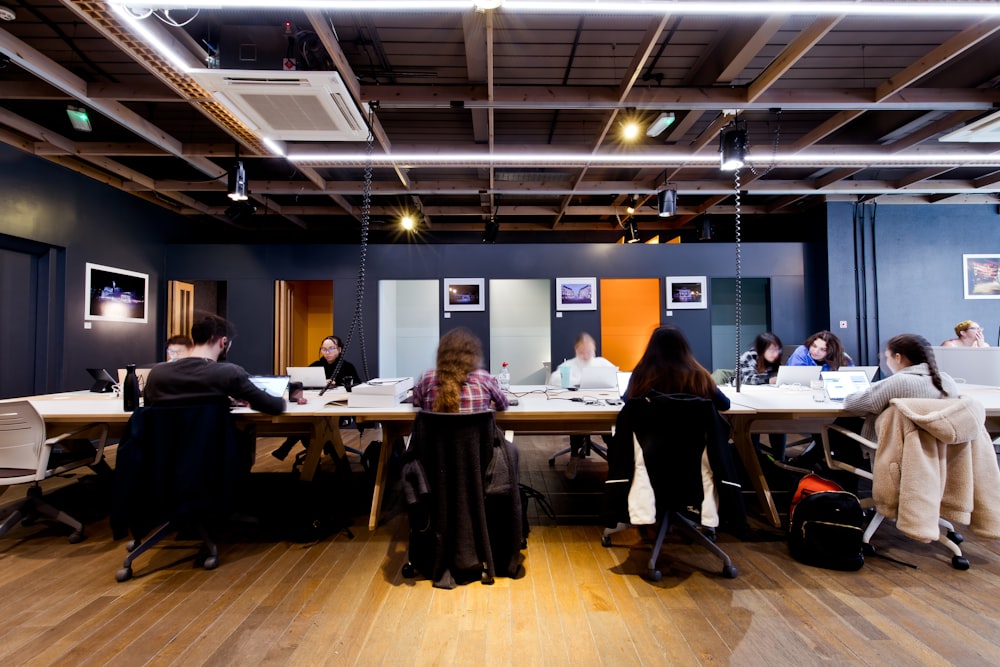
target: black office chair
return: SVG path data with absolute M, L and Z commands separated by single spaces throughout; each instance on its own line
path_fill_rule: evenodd
M 519 577 L 524 574 L 522 549 L 523 533 L 517 450 L 498 432 L 493 412 L 444 414 L 420 411 L 415 417 L 413 431 L 404 459 L 403 482 L 410 523 L 409 560 L 402 572 L 408 579 L 418 572 L 433 580 L 435 587 L 454 588 L 456 584 L 474 581 L 492 585 L 495 576 Z
M 253 461 L 253 435 L 239 431 L 232 420 L 228 400 L 199 404 L 141 407 L 134 412 L 118 447 L 111 524 L 115 539 L 131 534 L 134 538 L 126 544 L 128 554 L 115 577 L 120 583 L 131 578 L 133 561 L 168 535 L 182 529 L 196 529 L 201 539 L 195 563 L 211 570 L 219 565 L 218 548 L 212 535 L 232 513 L 234 499 L 241 484 L 245 482 Z
M 602 538 L 604 547 L 611 547 L 611 535 L 630 526 L 632 516 L 638 515 L 640 505 L 646 508 L 644 523 L 659 522 L 659 530 L 648 562 L 647 573 L 651 580 L 660 582 L 662 575 L 657 564 L 666 534 L 676 529 L 692 541 L 706 548 L 723 563 L 722 576 L 735 579 L 737 571 L 728 555 L 687 516 L 700 508 L 703 497 L 701 466 L 702 456 L 706 449 L 715 476 L 722 527 L 741 536 L 746 530 L 746 517 L 736 471 L 728 442 L 728 427 L 710 400 L 688 395 L 651 393 L 629 400 L 618 416 L 615 435 L 608 452 L 609 473 L 606 489 L 610 514 Z M 636 443 L 643 460 L 636 455 Z M 647 478 L 648 486 L 640 485 Z

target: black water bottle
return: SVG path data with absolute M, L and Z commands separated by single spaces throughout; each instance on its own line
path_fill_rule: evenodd
M 126 366 L 126 374 L 122 385 L 123 406 L 124 412 L 132 412 L 138 407 L 140 394 L 137 374 L 135 364 L 130 364 Z

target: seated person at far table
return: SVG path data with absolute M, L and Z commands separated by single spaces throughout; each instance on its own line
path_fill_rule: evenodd
M 239 366 L 225 361 L 235 335 L 235 327 L 225 319 L 211 314 L 205 314 L 196 319 L 192 327 L 193 346 L 189 356 L 172 362 L 158 364 L 151 369 L 147 377 L 144 392 L 144 401 L 147 406 L 193 403 L 228 397 L 240 404 L 248 404 L 252 409 L 271 415 L 283 413 L 286 406 L 284 398 L 269 395 L 252 383 L 246 370 Z
M 592 336 L 586 332 L 581 332 L 577 337 L 574 343 L 575 357 L 564 361 L 552 374 L 549 381 L 550 385 L 558 387 L 566 386 L 571 387 L 578 387 L 581 381 L 582 369 L 589 367 L 614 367 L 613 363 L 606 359 L 596 355 L 596 344 Z M 577 461 L 588 451 L 591 444 L 589 435 L 570 435 L 570 441 L 571 457 L 566 470 L 566 478 L 573 479 L 576 475 Z M 569 368 L 569 385 L 564 385 L 562 378 L 562 368 Z
M 844 351 L 843 345 L 839 338 L 831 332 L 824 330 L 811 335 L 804 344 L 796 348 L 787 361 L 788 366 L 821 366 L 822 371 L 837 371 L 843 366 L 854 366 L 853 362 L 849 355 Z
M 737 370 L 741 384 L 752 385 L 775 384 L 783 350 L 781 339 L 771 332 L 763 332 L 755 337 L 753 347 L 742 354 L 740 358 Z M 785 434 L 773 434 L 768 434 L 768 440 L 772 456 L 776 459 L 783 460 L 787 441 Z M 754 434 L 750 437 L 755 448 L 760 451 L 761 439 L 759 434 Z
M 976 322 L 971 320 L 966 320 L 957 324 L 954 328 L 957 337 L 952 339 L 947 340 L 941 343 L 941 347 L 967 347 L 978 348 L 989 347 L 989 345 L 984 339 L 982 327 Z
M 185 335 L 176 335 L 169 338 L 166 345 L 166 361 L 172 361 L 189 356 L 193 343 L 190 337 Z
M 440 339 L 437 353 L 436 368 L 425 371 L 413 387 L 413 405 L 423 410 L 446 413 L 465 412 L 483 412 L 491 409 L 499 411 L 506 410 L 510 403 L 495 378 L 483 369 L 483 357 L 481 341 L 466 327 L 459 327 L 446 332 Z

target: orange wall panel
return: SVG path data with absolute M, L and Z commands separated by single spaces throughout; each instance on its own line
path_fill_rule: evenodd
M 615 363 L 623 371 L 631 371 L 642 355 L 652 331 L 661 324 L 660 312 L 661 308 L 660 280 L 656 278 L 637 279 L 600 279 L 601 345 L 600 355 Z

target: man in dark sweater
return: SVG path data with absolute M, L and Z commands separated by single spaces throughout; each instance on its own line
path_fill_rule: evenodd
M 284 398 L 272 396 L 257 387 L 250 381 L 248 373 L 240 366 L 224 361 L 235 333 L 233 325 L 223 318 L 206 313 L 194 322 L 191 333 L 194 345 L 189 356 L 169 363 L 158 364 L 149 371 L 144 390 L 144 401 L 146 406 L 197 402 L 226 397 L 247 403 L 252 409 L 269 414 L 280 414 L 286 409 Z

